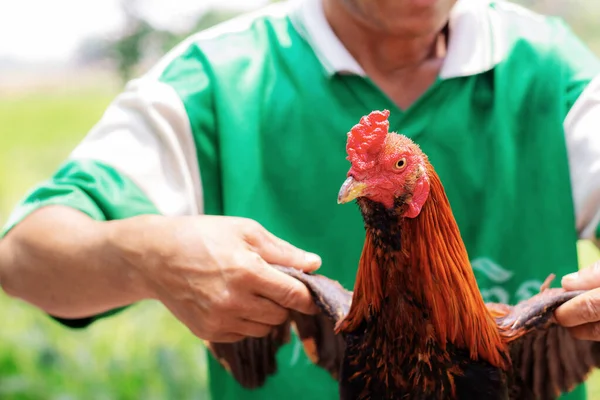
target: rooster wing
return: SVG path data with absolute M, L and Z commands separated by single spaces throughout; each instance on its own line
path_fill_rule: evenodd
M 576 291 L 567 292 L 562 289 L 548 288 L 552 275 L 542 287 L 540 293 L 513 306 L 488 302 L 487 307 L 495 318 L 501 332 L 509 346 L 513 372 L 513 379 L 510 398 L 551 400 L 558 398 L 561 394 L 569 391 L 584 381 L 593 368 L 600 366 L 600 343 L 575 339 L 567 329 L 557 324 L 553 313 L 560 305 L 584 292 Z
M 307 315 L 291 311 L 289 320 L 274 329 L 269 336 L 261 338 L 247 338 L 235 343 L 223 343 L 205 342 L 208 349 L 220 363 L 243 387 L 254 388 L 262 386 L 268 376 L 276 373 L 276 354 L 280 347 L 288 342 L 290 337 L 290 328 L 293 326 L 302 342 L 305 352 L 314 363 L 327 370 L 337 380 L 345 348 L 345 342 L 342 336 L 335 334 L 335 325 L 347 315 L 352 301 L 352 292 L 345 289 L 338 282 L 321 275 L 308 274 L 293 268 L 273 265 L 273 267 L 297 279 L 306 285 L 320 311 L 317 315 Z
M 562 289 L 550 289 L 548 280 L 543 286 L 540 293 L 514 306 L 496 303 L 487 303 L 487 308 L 493 316 L 510 350 L 513 372 L 513 378 L 510 399 L 555 399 L 584 381 L 593 368 L 600 366 L 600 343 L 576 339 L 564 328 L 557 324 L 553 316 L 556 308 L 584 291 L 567 292 Z M 276 373 L 276 354 L 279 348 L 289 341 L 291 325 L 295 328 L 303 344 L 305 352 L 314 363 L 327 370 L 337 380 L 340 364 L 344 356 L 345 344 L 343 337 L 335 333 L 335 325 L 348 314 L 352 298 L 352 292 L 345 289 L 339 283 L 321 275 L 307 274 L 292 268 L 273 266 L 279 270 L 303 282 L 310 291 L 321 312 L 313 316 L 292 312 L 287 322 L 275 328 L 269 336 L 262 338 L 248 338 L 235 343 L 206 343 L 209 349 L 216 358 L 234 377 L 243 387 L 254 388 L 262 386 L 268 376 Z

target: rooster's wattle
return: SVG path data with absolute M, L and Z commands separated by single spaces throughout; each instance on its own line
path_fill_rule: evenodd
M 302 281 L 310 290 L 322 313 L 312 316 L 292 312 L 288 323 L 276 328 L 270 336 L 261 339 L 251 338 L 232 344 L 208 343 L 209 349 L 243 386 L 250 388 L 259 386 L 276 370 L 275 357 L 278 348 L 288 340 L 290 325 L 294 325 L 310 358 L 338 379 L 341 399 L 553 399 L 584 381 L 590 370 L 600 364 L 600 344 L 576 339 L 554 321 L 553 311 L 564 302 L 582 293 L 548 288 L 548 279 L 537 295 L 514 306 L 484 303 L 470 265 L 466 249 L 440 179 L 420 148 L 405 136 L 388 132 L 388 111 L 376 111 L 365 117 L 348 133 L 347 150 L 351 168 L 339 194 L 338 202 L 345 203 L 356 199 L 364 220 L 366 235 L 353 294 L 328 278 L 278 266 L 274 267 Z

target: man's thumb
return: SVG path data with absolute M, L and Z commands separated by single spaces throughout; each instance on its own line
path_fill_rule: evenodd
M 566 290 L 585 290 L 594 289 L 600 287 L 600 261 L 599 261 L 577 272 L 572 273 L 563 277 L 561 283 L 562 287 Z

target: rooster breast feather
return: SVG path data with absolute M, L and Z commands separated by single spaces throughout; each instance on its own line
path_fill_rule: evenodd
M 348 313 L 352 299 L 352 292 L 345 289 L 338 282 L 321 275 L 305 273 L 293 268 L 273 265 L 278 270 L 299 280 L 308 288 L 320 312 L 315 315 L 308 315 L 293 311 L 287 321 L 273 330 L 270 335 L 262 338 L 246 338 L 236 343 L 223 343 L 205 342 L 208 349 L 226 370 L 244 387 L 250 389 L 262 386 L 268 377 L 276 373 L 276 354 L 280 347 L 289 342 L 290 329 L 294 329 L 301 341 L 305 352 L 311 361 L 328 371 L 337 380 L 345 349 L 345 342 L 342 336 L 335 333 L 335 327 Z
M 495 303 L 486 303 L 488 310 L 495 319 L 504 340 L 509 348 L 512 365 L 511 399 L 555 399 L 584 381 L 593 368 L 600 366 L 600 343 L 577 339 L 554 321 L 554 311 L 565 302 L 584 292 L 580 291 L 567 292 L 562 289 L 543 288 L 540 293 L 514 306 Z M 276 373 L 276 354 L 280 347 L 289 341 L 290 329 L 295 329 L 309 358 L 317 365 L 325 369 L 337 380 L 339 376 L 345 350 L 345 340 L 342 334 L 337 334 L 335 327 L 348 313 L 352 299 L 352 292 L 345 289 L 337 282 L 321 275 L 305 273 L 292 268 L 273 266 L 279 270 L 297 279 L 306 285 L 320 311 L 317 315 L 308 315 L 292 312 L 287 322 L 275 328 L 269 336 L 261 338 L 247 338 L 235 343 L 206 343 L 210 351 L 241 385 L 247 388 L 255 388 L 263 385 L 267 377 Z

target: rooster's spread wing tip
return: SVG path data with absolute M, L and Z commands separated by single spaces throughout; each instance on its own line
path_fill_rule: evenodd
M 542 291 L 528 300 L 522 301 L 515 306 L 510 308 L 509 312 L 505 315 L 497 319 L 498 325 L 503 329 L 516 331 L 528 331 L 532 329 L 542 329 L 555 322 L 553 313 L 560 305 L 585 292 L 583 291 L 566 291 L 563 289 L 542 287 Z
M 276 360 L 276 354 L 279 348 L 289 341 L 289 323 L 284 324 L 274 328 L 270 335 L 262 338 L 247 338 L 235 343 L 217 343 L 206 341 L 203 342 L 212 355 L 223 367 L 228 372 L 246 389 L 252 389 L 260 387 L 265 383 L 267 377 L 275 373 L 277 369 Z
M 289 321 L 273 330 L 269 336 L 261 338 L 247 338 L 235 343 L 205 343 L 210 352 L 229 373 L 244 387 L 250 389 L 262 386 L 268 377 L 276 372 L 276 354 L 280 347 L 290 340 L 290 323 L 296 330 L 306 353 L 311 361 L 330 372 L 333 377 L 337 379 L 341 362 L 345 349 L 345 343 L 342 337 L 335 333 L 335 325 L 345 317 L 349 310 L 353 293 L 345 289 L 337 282 L 320 275 L 308 274 L 293 268 L 273 265 L 274 268 L 301 281 L 309 290 L 316 304 L 321 312 L 313 316 L 291 311 Z
M 352 292 L 347 290 L 338 282 L 321 275 L 312 274 L 308 274 L 293 268 L 285 267 L 277 265 L 272 265 L 276 269 L 299 280 L 306 285 L 311 293 L 316 304 L 323 313 L 335 324 L 339 323 L 348 313 L 352 299 Z
M 273 267 L 286 274 L 294 277 L 304 283 L 311 293 L 314 301 L 321 312 L 314 316 L 309 316 L 295 312 L 291 313 L 292 323 L 303 345 L 306 354 L 312 362 L 327 370 L 333 377 L 337 379 L 345 348 L 345 342 L 342 336 L 335 333 L 335 326 L 345 318 L 349 311 L 352 299 L 352 293 L 344 288 L 341 284 L 322 275 L 308 274 L 293 268 L 274 265 Z
M 600 366 L 600 343 L 575 339 L 567 329 L 557 324 L 554 318 L 554 311 L 565 302 L 583 293 L 583 291 L 572 291 L 568 292 L 563 289 L 549 288 L 549 283 L 547 279 L 538 294 L 512 307 L 502 304 L 488 303 L 488 309 L 495 318 L 501 333 L 508 344 L 516 381 L 512 390 L 519 395 L 515 398 L 557 399 L 562 393 L 569 392 L 585 380 L 593 368 Z

